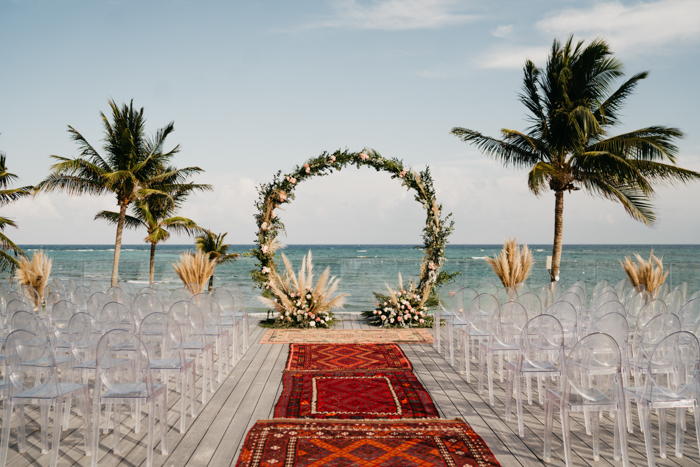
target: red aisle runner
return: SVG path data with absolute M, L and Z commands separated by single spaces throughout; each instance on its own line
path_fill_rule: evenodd
M 276 407 L 274 420 L 261 420 L 249 431 L 237 463 L 237 467 L 274 467 L 359 466 L 422 467 L 437 466 L 452 467 L 473 466 L 488 467 L 500 465 L 481 438 L 462 420 L 439 420 L 437 410 L 429 394 L 411 371 L 411 363 L 397 344 L 290 344 L 290 353 L 283 379 L 284 388 Z

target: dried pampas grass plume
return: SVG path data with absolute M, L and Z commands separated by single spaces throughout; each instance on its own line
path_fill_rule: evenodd
M 34 304 L 38 309 L 44 301 L 44 290 L 48 282 L 52 266 L 52 260 L 40 250 L 35 252 L 31 260 L 23 256 L 19 260 L 19 265 L 16 272 L 16 278 L 20 284 L 32 287 L 38 294 L 40 302 Z
M 635 286 L 642 284 L 646 286 L 647 290 L 656 292 L 659 286 L 663 284 L 669 272 L 663 273 L 663 257 L 659 258 L 653 255 L 653 248 L 650 253 L 649 260 L 644 260 L 639 254 L 635 253 L 636 263 L 633 262 L 630 256 L 626 256 L 624 262 L 620 261 L 621 265 L 625 271 L 632 285 Z
M 181 254 L 178 262 L 173 264 L 173 268 L 182 281 L 184 285 L 193 284 L 198 284 L 203 290 L 214 271 L 217 261 L 214 259 L 210 259 L 207 254 L 198 251 L 193 254 L 189 252 Z M 197 293 L 200 291 L 191 291 Z
M 487 257 L 486 261 L 492 268 L 494 272 L 500 279 L 504 287 L 519 288 L 519 284 L 525 281 L 530 275 L 534 262 L 532 251 L 525 245 L 519 247 L 517 243 L 517 238 L 511 239 L 509 238 L 504 244 L 502 252 L 494 256 L 494 258 Z

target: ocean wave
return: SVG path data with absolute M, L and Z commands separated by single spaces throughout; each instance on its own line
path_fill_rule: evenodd
M 357 250 L 357 252 L 367 252 L 367 250 Z
M 543 252 L 545 250 L 541 249 L 536 249 L 535 251 L 539 252 Z
M 488 257 L 484 256 L 479 256 L 481 257 L 470 257 L 473 259 L 485 259 Z

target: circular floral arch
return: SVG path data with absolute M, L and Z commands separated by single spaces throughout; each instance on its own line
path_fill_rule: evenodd
M 368 166 L 376 170 L 390 173 L 393 179 L 397 178 L 401 180 L 401 184 L 414 192 L 414 197 L 423 207 L 426 213 L 426 223 L 423 229 L 423 245 L 424 257 L 421 264 L 420 279 L 417 287 L 423 293 L 429 292 L 436 280 L 443 264 L 447 238 L 453 230 L 454 222 L 450 219 L 451 214 L 441 217 L 442 206 L 436 202 L 432 178 L 428 167 L 419 172 L 405 168 L 402 161 L 394 158 L 386 159 L 374 150 L 365 150 L 359 153 L 352 153 L 345 150 L 330 154 L 326 152 L 300 166 L 296 166 L 292 172 L 284 175 L 279 170 L 270 183 L 260 185 L 257 190 L 259 197 L 255 205 L 259 212 L 255 216 L 258 229 L 256 246 L 250 254 L 258 259 L 257 267 L 251 272 L 251 276 L 264 295 L 268 295 L 270 291 L 265 290 L 269 282 L 268 274 L 277 268 L 273 256 L 280 245 L 276 240 L 280 231 L 284 231 L 284 226 L 274 211 L 279 206 L 290 203 L 294 198 L 294 191 L 300 182 L 318 176 L 325 176 L 351 165 L 357 167 Z

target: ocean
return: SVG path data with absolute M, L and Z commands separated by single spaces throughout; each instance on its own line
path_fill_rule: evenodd
M 288 256 L 296 270 L 300 269 L 302 256 L 312 251 L 317 278 L 327 266 L 340 280 L 340 292 L 350 293 L 345 310 L 355 312 L 373 309 L 374 299 L 372 292 L 386 290 L 384 283 L 395 285 L 400 272 L 405 279 L 417 279 L 422 252 L 413 245 L 290 245 L 282 251 Z M 683 281 L 689 281 L 689 291 L 700 290 L 700 245 L 564 245 L 561 265 L 560 280 L 565 287 L 582 278 L 592 285 L 603 278 L 615 283 L 626 276 L 619 263 L 627 255 L 638 253 L 647 258 L 652 247 L 656 256 L 663 256 L 664 268 L 670 272 L 667 280 L 672 287 Z M 114 245 L 20 245 L 29 254 L 40 249 L 53 259 L 52 276 L 87 283 L 96 280 L 108 282 L 111 274 Z M 457 281 L 465 285 L 477 285 L 485 281 L 498 283 L 498 279 L 485 262 L 483 257 L 495 255 L 503 247 L 499 245 L 448 245 L 444 270 L 451 272 L 460 271 Z M 224 282 L 238 283 L 246 293 L 246 307 L 250 309 L 261 308 L 248 273 L 255 265 L 253 258 L 243 257 L 236 262 L 218 266 L 215 273 L 215 285 Z M 120 278 L 136 285 L 148 285 L 149 246 L 144 244 L 134 245 L 123 245 L 120 261 Z M 172 267 L 181 253 L 193 250 L 193 245 L 164 244 L 158 247 L 156 255 L 155 280 L 174 288 L 182 286 Z M 549 273 L 545 268 L 546 256 L 551 255 L 551 245 L 529 245 L 534 254 L 535 264 L 528 282 L 531 286 L 545 285 L 549 280 Z M 230 252 L 246 253 L 254 245 L 231 245 Z

